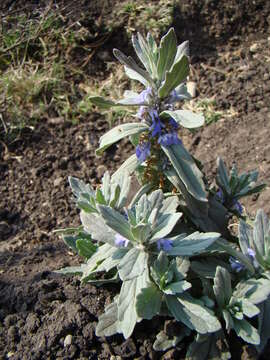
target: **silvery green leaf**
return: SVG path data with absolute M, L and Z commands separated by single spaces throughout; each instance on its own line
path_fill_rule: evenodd
M 130 68 L 126 66 L 124 67 L 126 75 L 130 78 L 130 79 L 138 81 L 146 87 L 150 86 L 149 85 L 149 81 L 142 76 L 142 75 Z
M 121 64 L 126 66 L 137 73 L 138 74 L 145 79 L 151 84 L 153 82 L 149 74 L 144 70 L 140 68 L 130 56 L 128 57 L 124 55 L 121 51 L 117 49 L 113 49 L 113 52 L 115 56 L 120 62 Z
M 192 99 L 192 95 L 189 93 L 187 87 L 185 83 L 183 83 L 181 84 L 175 88 L 175 91 L 176 95 L 174 101 L 174 102 L 184 100 L 190 100 Z
M 181 281 L 175 282 L 174 282 L 167 285 L 164 290 L 164 293 L 168 295 L 174 295 L 179 294 L 187 290 L 187 289 L 191 288 L 192 284 L 184 280 Z
M 250 318 L 251 318 L 259 314 L 260 310 L 258 307 L 246 299 L 241 299 L 242 306 L 242 310 L 244 314 L 245 315 Z
M 139 317 L 150 320 L 156 315 L 159 314 L 160 308 L 161 308 L 162 296 L 162 292 L 152 283 L 151 285 L 146 288 L 143 288 L 139 294 L 138 293 L 136 304 L 136 310 Z
M 129 250 L 128 248 L 123 247 L 121 248 L 114 248 L 114 250 L 111 254 L 111 256 L 106 258 L 95 270 L 95 272 L 98 272 L 103 271 L 108 272 L 117 266 L 118 266 L 122 258 L 126 255 Z
M 136 154 L 134 154 L 128 158 L 120 167 L 112 176 L 113 181 L 114 180 L 118 178 L 122 178 L 125 172 L 126 173 L 131 174 L 135 171 L 139 164 L 137 158 Z
M 115 204 L 115 208 L 120 209 L 121 209 L 125 206 L 126 206 L 131 185 L 131 175 L 130 177 L 128 171 L 123 169 L 122 174 L 122 176 L 112 176 L 112 185 L 113 183 L 115 187 L 116 185 L 115 192 L 118 186 L 120 188 L 120 192 Z M 113 207 L 112 205 L 110 202 L 110 206 Z
M 137 313 L 136 308 L 136 300 L 138 295 L 142 289 L 147 287 L 150 281 L 147 268 L 146 268 L 144 272 L 139 276 L 132 279 L 133 280 L 123 281 L 118 301 L 117 303 L 118 307 L 118 317 L 119 323 L 118 332 L 122 332 L 124 337 L 126 338 L 130 337 L 132 333 L 137 322 L 141 320 Z
M 223 161 L 220 157 L 218 157 L 217 162 L 218 170 L 216 180 L 217 180 L 217 184 L 221 187 L 224 188 L 227 194 L 231 194 L 231 191 L 229 182 L 229 177 L 227 171 L 227 170 Z
M 137 37 L 134 34 L 132 37 L 132 43 L 136 53 L 141 62 L 144 66 L 147 71 L 151 74 L 153 65 L 151 59 L 151 58 L 149 55 L 149 50 L 147 45 L 140 34 L 138 32 Z M 140 38 L 140 42 L 139 40 Z
M 259 345 L 260 343 L 260 337 L 258 332 L 256 328 L 254 327 L 246 320 L 245 319 L 241 320 L 234 319 L 234 329 L 237 335 L 247 342 L 255 345 Z
M 135 241 L 143 244 L 144 242 L 145 244 L 146 240 L 150 237 L 151 233 L 151 225 L 149 224 L 139 224 L 131 227 L 131 232 Z
M 150 241 L 152 243 L 167 236 L 173 229 L 178 221 L 182 215 L 182 213 L 176 213 L 174 214 L 165 214 L 160 216 L 152 234 Z
M 97 325 L 96 328 L 96 336 L 111 336 L 117 333 L 118 331 L 119 323 L 117 313 L 117 303 L 118 297 L 117 295 L 112 303 L 105 307 L 105 313 L 100 316 L 99 316 L 98 320 L 99 320 Z
M 179 45 L 178 44 L 177 50 L 176 57 L 175 55 L 174 63 L 178 62 L 182 57 L 183 56 L 184 56 L 188 57 L 189 55 L 189 41 L 186 41 L 184 42 Z
M 220 236 L 220 234 L 215 232 L 203 233 L 195 232 L 190 235 L 186 237 L 182 238 L 182 236 L 177 236 L 173 238 L 172 248 L 166 252 L 170 256 L 191 256 L 197 254 L 201 252 L 207 248 L 217 240 Z
M 133 237 L 130 230 L 130 226 L 128 222 L 125 218 L 125 217 L 115 210 L 107 206 L 101 205 L 97 205 L 98 209 L 104 220 L 107 225 L 117 233 L 130 240 L 133 241 Z
M 183 340 L 183 338 L 190 335 L 190 331 L 187 327 L 183 326 L 178 336 L 174 336 L 169 338 L 164 331 L 161 331 L 157 334 L 156 339 L 153 345 L 154 350 L 157 351 L 164 351 L 176 346 L 177 344 Z
M 162 208 L 161 206 L 160 213 L 165 214 L 170 213 L 174 213 L 179 205 L 179 200 L 178 196 L 170 196 L 163 200 Z
M 148 105 L 149 104 L 141 99 L 139 94 L 131 91 L 126 91 L 124 94 L 124 98 L 120 100 L 117 101 L 117 105 L 118 104 L 126 106 L 144 106 Z
M 245 296 L 248 300 L 254 304 L 259 304 L 265 301 L 269 298 L 270 292 L 270 280 L 262 278 L 260 278 L 253 281 L 250 279 L 246 281 L 247 285 L 253 282 L 254 286 L 245 294 Z
M 268 340 L 270 337 L 270 315 L 269 317 L 270 311 L 270 299 L 267 299 L 267 300 L 260 304 L 258 306 L 260 310 L 260 313 L 258 317 L 258 329 L 260 336 L 261 341 L 259 345 L 257 347 L 258 352 L 261 353 L 266 345 Z
M 102 178 L 102 192 L 104 196 L 105 202 L 106 204 L 109 203 L 111 196 L 111 184 L 109 171 L 106 171 Z
M 223 331 L 218 332 L 204 336 L 202 335 L 197 335 L 196 339 L 189 345 L 188 350 L 186 356 L 186 360 L 227 360 L 231 359 L 231 355 L 229 351 L 227 343 L 224 336 Z
M 76 242 L 76 246 L 78 250 L 78 253 L 79 255 L 88 259 L 96 252 L 97 248 L 97 246 L 93 244 L 91 240 L 79 238 Z
M 99 155 L 103 152 L 110 146 L 123 138 L 131 135 L 140 133 L 147 130 L 148 128 L 149 127 L 145 124 L 141 123 L 124 123 L 126 124 L 121 124 L 117 126 L 110 130 L 100 138 L 100 145 L 98 149 L 96 151 L 97 155 Z
M 257 212 L 254 224 L 254 244 L 260 255 L 264 257 L 266 255 L 268 255 L 269 246 L 270 238 L 270 224 L 268 219 L 266 215 L 262 209 L 259 209 Z
M 211 247 L 211 250 L 224 251 L 241 262 L 247 269 L 250 273 L 250 274 L 254 274 L 254 268 L 252 265 L 250 261 L 242 252 L 238 251 L 232 247 L 230 243 L 223 238 L 219 238 Z
M 107 99 L 104 98 L 100 96 L 92 96 L 88 97 L 89 101 L 93 103 L 94 105 L 99 107 L 103 109 L 110 109 L 111 107 L 118 106 L 114 101 Z
M 238 231 L 239 244 L 242 251 L 244 255 L 248 254 L 248 249 L 253 247 L 253 230 L 251 226 L 246 223 L 241 219 L 240 220 Z
M 169 265 L 169 260 L 165 252 L 164 251 L 160 251 L 158 256 L 153 265 L 151 268 L 151 274 L 157 282 L 158 283 L 162 276 L 167 272 Z
M 189 296 L 186 294 L 182 294 L 177 297 L 170 295 L 166 295 L 166 302 L 169 309 L 172 314 L 177 321 L 184 323 L 188 327 L 193 330 L 193 329 L 202 334 L 214 332 L 220 330 L 221 326 L 217 318 L 213 314 L 213 312 L 205 307 L 202 302 Z
M 94 196 L 95 194 L 93 190 L 89 184 L 86 184 L 82 181 L 74 177 L 70 177 L 72 176 L 68 177 L 68 180 L 73 193 L 76 197 L 77 198 L 79 198 L 81 194 L 89 194 L 89 196 Z
M 205 192 L 203 180 L 203 176 L 201 172 L 198 168 L 191 156 L 181 144 L 173 145 L 169 147 L 162 147 L 162 149 L 171 162 L 179 177 L 185 186 L 188 192 L 194 197 L 200 201 L 207 202 L 206 192 Z
M 166 72 L 165 79 L 164 83 L 163 83 L 159 89 L 158 94 L 160 98 L 164 98 L 168 96 L 173 89 L 174 89 L 181 83 L 185 80 L 189 73 L 189 63 L 188 59 L 185 55 L 183 56 L 182 56 L 180 60 L 175 63 L 170 70 Z
M 107 243 L 113 246 L 114 246 L 115 237 L 115 233 L 112 229 L 107 226 L 103 218 L 99 215 L 91 213 L 87 213 L 83 211 L 81 211 L 80 215 L 81 221 L 85 231 L 91 235 L 92 239 L 96 240 L 103 243 Z
M 83 272 L 83 266 L 72 266 L 68 267 L 65 267 L 59 270 L 56 270 L 53 272 L 65 275 L 81 275 Z
M 151 189 L 152 189 L 153 185 L 149 183 L 144 185 L 143 185 L 134 196 L 131 201 L 129 205 L 130 208 L 132 208 L 140 199 L 143 195 L 148 193 Z
M 175 57 L 177 50 L 177 42 L 175 33 L 173 28 L 171 28 L 162 38 L 160 42 L 160 44 L 158 52 L 159 52 L 157 69 L 158 77 L 161 82 L 165 77 L 165 73 L 170 70 L 172 65 L 173 65 Z
M 76 240 L 78 239 L 78 235 L 62 235 L 62 238 L 63 240 L 70 249 L 72 249 L 76 254 L 78 251 L 76 245 Z
M 123 257 L 118 266 L 119 275 L 121 279 L 121 280 L 125 281 L 130 280 L 141 275 L 145 270 L 148 264 L 148 254 L 145 252 L 136 248 L 131 248 L 133 249 L 129 250 L 127 254 Z
M 188 270 L 189 270 L 190 266 L 190 262 L 187 258 L 181 257 L 176 257 L 178 258 L 174 259 L 175 263 L 174 272 L 174 280 L 175 278 L 178 282 L 179 281 L 183 279 L 186 278 Z
M 226 326 L 226 330 L 229 332 L 234 326 L 234 321 L 229 311 L 225 309 L 223 309 L 222 312 L 223 317 L 225 321 Z
M 226 269 L 221 267 L 222 266 L 218 266 L 216 270 L 216 272 L 214 280 L 214 284 L 213 288 L 214 292 L 219 308 L 222 309 L 228 305 L 230 301 L 232 294 L 231 282 L 231 278 L 229 273 Z
M 203 114 L 196 114 L 188 110 L 173 110 L 175 111 L 165 110 L 167 111 L 163 111 L 160 115 L 161 119 L 163 117 L 172 117 L 177 123 L 186 128 L 190 129 L 197 128 L 203 125 L 205 120 Z
M 200 277 L 209 278 L 211 279 L 215 277 L 216 269 L 218 265 L 221 266 L 229 271 L 231 268 L 229 264 L 227 262 L 223 261 L 219 258 L 208 257 L 203 259 L 197 260 L 191 262 L 191 267 L 193 271 L 197 273 Z

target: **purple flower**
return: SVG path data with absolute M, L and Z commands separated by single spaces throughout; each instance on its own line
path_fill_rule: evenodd
M 173 130 L 177 130 L 179 127 L 178 123 L 172 118 L 169 119 L 169 124 L 172 128 Z
M 219 201 L 223 204 L 224 202 L 224 195 L 222 189 L 219 189 L 216 194 L 217 197 Z
M 255 255 L 256 255 L 255 251 L 251 248 L 249 248 L 248 247 L 247 252 L 250 258 L 251 257 L 253 259 L 255 259 Z
M 235 200 L 234 199 L 233 209 L 235 210 L 240 214 L 244 213 L 243 212 L 243 207 L 239 201 Z
M 158 250 L 162 250 L 167 251 L 171 250 L 173 241 L 169 239 L 162 238 L 157 241 L 157 246 Z
M 167 147 L 173 145 L 181 144 L 182 143 L 180 139 L 179 140 L 178 135 L 176 131 L 174 131 L 172 132 L 166 133 L 159 136 L 158 143 L 165 147 Z
M 158 114 L 157 110 L 150 109 L 149 114 L 152 120 L 152 124 L 150 128 L 150 129 L 152 132 L 151 136 L 154 137 L 161 134 L 162 128 L 164 128 L 164 124 L 161 121 L 158 115 Z
M 144 120 L 144 117 L 147 112 L 147 107 L 145 106 L 140 106 L 138 111 L 136 115 L 139 119 Z
M 137 145 L 136 150 L 136 155 L 139 161 L 140 162 L 144 162 L 149 155 L 150 157 L 150 152 L 151 144 L 148 142 L 144 142 L 144 143 Z
M 115 236 L 115 245 L 118 247 L 127 247 L 129 242 L 129 240 L 122 236 L 123 235 L 117 234 Z
M 142 104 L 148 101 L 150 96 L 152 95 L 152 88 L 150 87 L 148 87 L 140 93 L 138 97 L 138 99 Z

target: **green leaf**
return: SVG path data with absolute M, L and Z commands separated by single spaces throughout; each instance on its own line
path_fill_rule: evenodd
M 115 180 L 119 178 L 122 178 L 124 174 L 125 173 L 130 175 L 135 171 L 139 164 L 138 161 L 136 154 L 134 154 L 128 158 L 112 176 L 112 179 Z
M 91 240 L 87 239 L 78 239 L 76 242 L 76 246 L 78 250 L 78 254 L 81 256 L 86 257 L 84 258 L 88 259 L 96 252 L 97 248 L 98 247 L 94 245 Z
M 139 225 L 131 226 L 131 232 L 135 241 L 143 244 L 144 243 L 148 240 L 151 234 L 151 225 L 149 224 L 137 224 Z
M 96 240 L 103 243 L 107 243 L 113 246 L 115 245 L 115 233 L 111 228 L 107 226 L 104 220 L 99 214 L 89 213 L 82 211 L 80 214 L 81 222 L 86 232 L 91 235 L 92 239 Z
M 214 284 L 213 288 L 214 292 L 219 308 L 222 309 L 228 305 L 230 301 L 232 294 L 231 282 L 231 278 L 229 273 L 226 269 L 221 267 L 222 266 L 218 266 L 216 270 L 216 272 L 214 280 Z
M 270 337 L 270 316 L 269 318 L 270 310 L 270 299 L 267 299 L 267 300 L 260 304 L 258 306 L 260 310 L 260 313 L 258 317 L 258 329 L 260 336 L 261 341 L 259 345 L 257 346 L 257 350 L 261 353 L 266 345 L 268 340 Z
M 126 340 L 132 333 L 137 322 L 141 320 L 137 313 L 136 308 L 136 301 L 137 297 L 143 288 L 147 288 L 149 281 L 150 283 L 148 272 L 146 268 L 145 271 L 139 276 L 132 279 L 133 280 L 123 281 L 118 301 L 117 303 L 118 307 L 118 317 L 119 323 L 118 332 L 122 332 Z
M 138 39 L 134 34 L 132 37 L 132 43 L 136 53 L 138 57 L 144 66 L 147 71 L 151 74 L 153 65 L 150 57 L 149 56 L 149 51 L 148 46 L 144 40 L 143 40 L 142 36 L 138 33 Z
M 191 262 L 191 267 L 193 271 L 197 273 L 200 277 L 214 279 L 217 267 L 217 266 L 221 266 L 229 271 L 231 270 L 230 264 L 226 262 L 221 260 L 220 258 L 216 258 L 211 256 L 212 257 L 206 257 L 206 258 L 194 261 Z
M 76 246 L 76 240 L 78 239 L 78 235 L 62 235 L 62 238 L 63 240 L 70 249 L 72 249 L 76 254 L 78 251 L 78 250 Z
M 174 62 L 175 57 L 177 50 L 177 42 L 175 33 L 173 28 L 171 28 L 162 38 L 160 42 L 159 51 L 158 63 L 157 67 L 158 77 L 161 82 L 165 77 L 165 72 L 170 70 L 170 69 Z
M 153 345 L 154 350 L 157 351 L 164 351 L 176 346 L 179 342 L 181 342 L 183 338 L 190 335 L 190 330 L 186 327 L 182 326 L 182 331 L 180 331 L 178 336 L 174 336 L 171 338 L 168 337 L 164 331 L 161 331 L 157 334 L 156 339 Z
M 65 267 L 59 270 L 53 271 L 56 273 L 66 275 L 81 275 L 83 272 L 83 267 L 81 266 L 73 266 L 69 267 Z
M 185 55 L 183 56 L 182 56 L 180 60 L 174 64 L 170 71 L 167 71 L 165 76 L 165 80 L 164 82 L 159 89 L 158 94 L 160 98 L 164 98 L 168 96 L 173 89 L 174 89 L 181 83 L 185 80 L 189 73 L 189 63 L 188 59 Z
M 177 110 L 173 111 L 165 110 L 167 111 L 163 111 L 160 115 L 161 119 L 163 117 L 171 117 L 178 123 L 182 126 L 189 129 L 197 128 L 203 125 L 205 120 L 203 114 L 196 114 L 188 110 Z
M 178 62 L 182 57 L 183 56 L 187 56 L 188 58 L 189 54 L 189 41 L 184 41 L 184 42 L 179 45 L 178 44 L 177 50 L 176 57 L 175 55 L 174 63 Z
M 121 279 L 121 280 L 125 281 L 130 280 L 141 275 L 145 270 L 148 264 L 148 255 L 147 253 L 135 248 L 129 250 L 127 254 L 123 257 L 118 266 L 119 275 Z
M 244 314 L 245 315 L 250 318 L 251 318 L 259 314 L 260 310 L 258 307 L 246 299 L 241 299 L 242 306 L 242 310 Z
M 179 321 L 183 323 L 188 327 L 195 330 L 199 333 L 203 334 L 218 331 L 221 327 L 221 326 L 217 318 L 214 316 L 212 311 L 206 308 L 202 302 L 186 294 L 182 294 L 177 297 L 170 295 L 166 295 L 166 302 L 169 309 L 173 316 Z
M 191 283 L 188 282 L 184 280 L 180 281 L 171 283 L 165 287 L 164 292 L 168 295 L 174 295 L 179 294 L 185 291 L 190 288 L 191 288 Z
M 265 301 L 269 298 L 270 292 L 270 281 L 267 279 L 261 278 L 253 281 L 254 286 L 246 293 L 246 298 L 251 302 L 254 304 L 259 304 Z M 246 281 L 247 285 L 251 282 L 252 282 L 250 278 L 249 280 Z
M 118 331 L 119 323 L 117 313 L 117 301 L 118 297 L 115 297 L 114 302 L 105 307 L 105 313 L 100 316 L 99 316 L 98 320 L 99 320 L 97 325 L 96 328 L 96 336 L 111 336 L 117 333 Z
M 152 231 L 152 236 L 150 240 L 150 243 L 152 243 L 167 236 L 173 229 L 178 221 L 182 215 L 182 213 L 177 213 L 173 214 L 165 214 L 159 217 L 157 227 L 155 227 L 153 233 Z
M 106 99 L 100 96 L 92 96 L 88 97 L 89 101 L 93 103 L 94 105 L 99 107 L 103 109 L 110 109 L 112 107 L 117 106 L 117 105 L 114 101 Z
M 100 138 L 100 145 L 98 149 L 96 151 L 97 155 L 99 155 L 103 152 L 110 146 L 123 138 L 131 135 L 140 133 L 144 131 L 148 130 L 148 126 L 146 124 L 140 123 L 124 123 L 126 124 L 121 124 L 117 126 L 110 130 Z
M 227 170 L 223 161 L 220 157 L 218 157 L 217 162 L 218 169 L 217 178 L 216 176 L 217 183 L 220 187 L 225 189 L 226 193 L 230 195 L 231 193 L 230 185 L 229 181 L 229 177 L 227 171 Z
M 255 328 L 246 320 L 245 319 L 241 320 L 234 319 L 234 329 L 237 335 L 247 342 L 255 345 L 259 345 L 260 343 L 260 337 L 256 328 Z
M 197 335 L 196 339 L 189 345 L 188 350 L 186 356 L 186 360 L 227 360 L 231 359 L 231 355 L 229 351 L 227 341 L 226 343 L 225 337 L 222 331 L 208 335 L 203 336 L 201 335 Z
M 160 290 L 153 284 L 151 284 L 151 286 L 142 289 L 140 293 L 138 294 L 136 304 L 136 310 L 139 317 L 150 320 L 156 315 L 159 313 L 161 306 L 162 298 L 162 294 Z
M 138 81 L 146 87 L 150 86 L 149 85 L 149 81 L 142 76 L 142 75 L 138 73 L 134 70 L 126 66 L 124 67 L 126 75 L 130 78 L 130 79 Z
M 178 144 L 179 145 L 173 145 L 169 147 L 162 147 L 162 149 L 171 162 L 179 177 L 183 183 L 189 193 L 198 200 L 203 202 L 207 202 L 206 194 L 204 189 L 203 176 L 190 155 L 182 145 Z
M 269 246 L 267 239 L 270 235 L 270 223 L 266 215 L 262 209 L 259 209 L 257 212 L 254 224 L 254 244 L 260 255 L 263 257 L 268 254 L 268 244 Z
M 98 209 L 104 220 L 107 225 L 117 233 L 128 239 L 132 241 L 134 240 L 130 230 L 130 226 L 128 222 L 125 218 L 125 217 L 115 210 L 107 206 L 101 205 L 97 205 Z
M 170 256 L 191 256 L 201 252 L 207 248 L 217 240 L 220 236 L 220 234 L 214 232 L 210 233 L 203 233 L 196 232 L 186 237 L 182 238 L 182 235 L 172 238 L 173 241 L 171 249 L 166 252 Z
M 80 194 L 88 194 L 90 197 L 95 195 L 94 191 L 93 190 L 89 184 L 86 184 L 82 181 L 74 177 L 69 176 L 68 179 L 70 186 L 74 195 L 78 198 L 82 195 Z

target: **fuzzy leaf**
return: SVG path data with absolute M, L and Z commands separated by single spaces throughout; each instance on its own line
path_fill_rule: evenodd
M 125 67 L 125 72 L 128 77 L 133 80 L 139 81 L 142 84 L 147 87 L 149 85 L 149 81 L 142 76 L 142 75 L 138 73 L 134 70 L 126 66 Z
M 223 161 L 219 156 L 217 160 L 218 169 L 217 178 L 217 182 L 220 187 L 224 188 L 227 194 L 231 194 L 230 184 L 229 177 L 227 171 L 227 170 Z
M 100 316 L 99 316 L 98 320 L 99 320 L 97 325 L 96 328 L 96 336 L 111 336 L 117 333 L 118 331 L 119 323 L 117 315 L 117 298 L 116 296 L 113 303 L 109 304 L 105 309 L 105 313 Z
M 134 154 L 128 158 L 120 167 L 112 176 L 112 179 L 115 180 L 123 177 L 125 173 L 130 175 L 135 171 L 139 164 L 137 159 L 136 154 Z
M 229 273 L 226 269 L 221 267 L 222 266 L 218 266 L 216 270 L 216 272 L 214 280 L 214 284 L 213 288 L 214 292 L 219 308 L 222 309 L 227 305 L 228 305 L 232 295 L 231 280 L 230 274 Z
M 109 108 L 113 107 L 118 105 L 113 101 L 108 99 L 106 99 L 100 96 L 91 96 L 87 99 L 90 99 L 88 100 L 94 104 L 94 105 L 99 107 L 103 109 L 111 109 Z
M 160 42 L 159 51 L 158 63 L 157 67 L 158 77 L 161 81 L 164 79 L 166 70 L 167 71 L 169 71 L 174 62 L 175 57 L 177 50 L 177 42 L 175 33 L 173 28 L 171 28 L 162 38 Z
M 147 288 L 149 281 L 150 283 L 147 268 L 141 275 L 132 279 L 133 280 L 123 281 L 118 301 L 118 316 L 119 324 L 118 331 L 123 333 L 123 334 L 126 339 L 131 336 L 132 333 L 137 322 L 141 320 L 137 313 L 136 308 L 136 301 L 137 297 L 143 288 Z
M 167 236 L 173 229 L 178 221 L 182 215 L 181 213 L 177 213 L 173 214 L 165 214 L 160 217 L 157 226 L 154 230 L 150 241 L 152 243 Z
M 164 351 L 176 346 L 183 338 L 190 335 L 190 331 L 186 326 L 185 328 L 183 325 L 182 330 L 178 336 L 175 336 L 171 338 L 168 337 L 164 331 L 161 331 L 157 334 L 156 339 L 153 345 L 154 350 L 157 351 Z
M 136 310 L 139 317 L 150 320 L 156 315 L 159 313 L 161 306 L 162 298 L 162 294 L 158 288 L 153 284 L 150 285 L 152 286 L 142 289 L 140 293 L 138 294 L 136 304 Z
M 217 233 L 202 233 L 196 232 L 184 238 L 183 239 L 181 235 L 174 238 L 172 238 L 173 242 L 172 245 L 172 249 L 168 250 L 167 254 L 171 256 L 190 256 L 201 252 L 207 248 L 217 240 L 221 235 Z
M 268 340 L 270 337 L 270 316 L 269 318 L 270 310 L 270 299 L 267 299 L 267 300 L 260 304 L 258 306 L 260 310 L 260 313 L 258 317 L 258 329 L 260 336 L 261 341 L 259 345 L 257 346 L 257 350 L 261 353 L 266 345 Z
M 191 156 L 181 144 L 173 145 L 169 147 L 162 147 L 162 149 L 171 162 L 179 177 L 185 186 L 188 192 L 194 197 L 200 201 L 207 202 L 207 199 L 202 178 L 203 176 Z
M 188 58 L 189 54 L 189 41 L 184 41 L 184 42 L 179 45 L 178 44 L 177 50 L 176 57 L 175 55 L 174 63 L 178 62 L 182 57 L 183 56 L 187 56 Z
M 84 258 L 88 259 L 96 252 L 97 248 L 97 246 L 93 244 L 91 240 L 87 239 L 78 239 L 76 242 L 76 246 L 78 250 L 78 254 L 81 256 L 86 257 Z
M 246 319 L 238 320 L 234 318 L 234 329 L 237 335 L 247 342 L 255 345 L 259 345 L 260 343 L 260 337 L 256 328 L 253 327 Z
M 53 271 L 56 273 L 62 274 L 65 275 L 81 275 L 83 272 L 83 266 L 73 266 L 69 267 L 65 267 L 59 270 Z
M 161 119 L 163 115 L 163 117 L 168 117 L 168 116 L 174 119 L 177 123 L 186 128 L 191 129 L 201 127 L 204 123 L 205 120 L 203 114 L 196 114 L 188 110 L 178 110 L 172 111 L 166 110 L 161 113 L 160 115 Z
M 123 258 L 120 263 L 118 267 L 118 269 L 121 280 L 125 281 L 130 280 L 141 275 L 145 270 L 147 266 L 148 260 L 148 254 L 138 249 L 134 248 L 128 251 L 128 252 Z
M 254 226 L 254 244 L 261 256 L 263 257 L 268 254 L 268 246 L 269 246 L 267 237 L 269 237 L 270 239 L 270 224 L 268 219 L 266 215 L 261 208 L 257 212 L 255 221 Z
M 110 130 L 100 138 L 100 145 L 98 149 L 96 151 L 97 155 L 101 155 L 107 148 L 116 142 L 117 142 L 123 138 L 132 135 L 140 133 L 147 130 L 148 128 L 149 127 L 145 124 L 141 123 L 124 123 L 126 124 L 121 124 L 117 126 Z
M 165 287 L 164 292 L 168 295 L 174 295 L 179 294 L 185 291 L 190 288 L 191 288 L 191 284 L 188 282 L 184 280 L 180 281 L 171 283 Z
M 166 72 L 165 79 L 164 83 L 163 83 L 159 89 L 158 93 L 160 98 L 164 98 L 168 96 L 173 89 L 174 89 L 181 83 L 185 80 L 189 73 L 189 63 L 188 59 L 184 54 L 180 59 L 180 60 L 175 63 L 170 70 Z

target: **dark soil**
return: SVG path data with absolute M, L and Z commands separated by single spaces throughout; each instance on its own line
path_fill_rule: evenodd
M 164 325 L 158 320 L 138 324 L 132 338 L 125 340 L 119 335 L 107 339 L 95 337 L 95 327 L 98 317 L 115 294 L 115 286 L 99 288 L 89 285 L 81 285 L 78 279 L 62 277 L 52 272 L 56 269 L 80 262 L 52 232 L 55 229 L 79 225 L 78 213 L 71 199 L 71 193 L 66 179 L 70 174 L 96 185 L 106 169 L 113 170 L 131 153 L 132 147 L 126 143 L 112 147 L 102 159 L 97 159 L 94 153 L 100 135 L 106 131 L 108 125 L 100 115 L 93 113 L 90 118 L 75 125 L 68 123 L 53 123 L 48 120 L 41 120 L 34 131 L 26 128 L 16 140 L 7 145 L 3 138 L 0 144 L 0 179 L 1 183 L 0 214 L 0 262 L 1 266 L 0 295 L 0 359 L 136 359 L 184 359 L 184 351 L 178 347 L 163 354 L 152 350 L 155 333 Z M 175 10 L 174 26 L 177 31 L 179 41 L 189 39 L 191 43 L 192 80 L 196 81 L 199 95 L 208 98 L 215 96 L 218 110 L 224 114 L 220 120 L 193 134 L 185 132 L 181 136 L 188 149 L 203 163 L 210 181 L 214 179 L 216 158 L 221 155 L 229 166 L 236 162 L 240 172 L 258 168 L 260 172 L 260 180 L 269 183 L 270 175 L 270 111 L 269 107 L 270 85 L 270 2 L 266 0 L 251 1 L 245 0 L 211 1 L 181 0 Z M 259 196 L 255 196 L 243 201 L 247 212 L 254 216 L 257 208 L 263 208 L 270 216 L 270 191 L 269 187 Z M 103 47 L 102 51 L 116 45 L 126 51 L 124 27 L 118 38 L 115 34 Z M 254 350 L 242 347 L 233 353 L 234 359 L 255 359 Z M 95 1 L 82 1 L 82 10 L 88 9 L 91 16 L 98 16 Z M 2 7 L 6 11 L 15 2 L 19 8 L 23 2 L 4 1 Z M 270 359 L 270 352 L 268 347 L 261 359 Z M 37 7 L 38 1 L 28 2 Z M 68 335 L 73 335 L 68 346 Z M 78 8 L 75 4 L 74 12 L 78 14 Z M 96 57 L 91 65 L 95 66 Z

